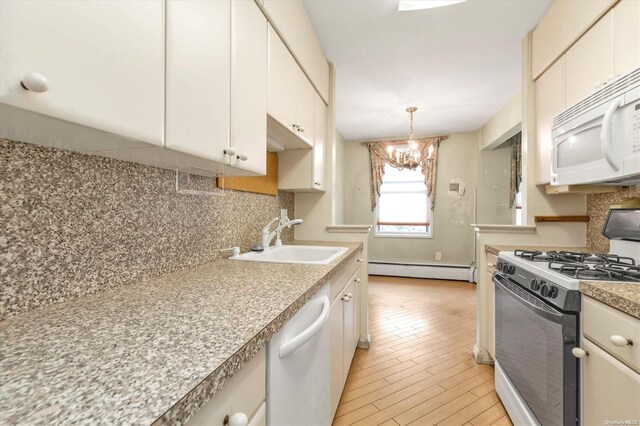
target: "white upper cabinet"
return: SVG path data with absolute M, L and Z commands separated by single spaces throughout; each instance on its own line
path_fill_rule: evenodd
M 254 174 L 266 174 L 267 20 L 254 2 L 181 0 L 169 0 L 167 4 L 167 106 L 166 147 L 223 164 L 228 164 L 234 168 Z M 235 151 L 235 155 L 226 155 L 225 150 L 231 146 Z
M 566 54 L 566 103 L 570 106 L 582 99 L 614 77 L 613 62 L 613 16 L 610 12 L 600 20 L 569 49 Z
M 309 19 L 300 0 L 264 0 L 263 5 L 271 21 L 281 35 L 301 67 L 305 72 L 327 105 L 329 100 L 329 66 Z
M 295 61 L 291 54 L 273 28 L 269 25 L 269 53 L 268 114 L 292 135 L 300 139 L 309 147 L 313 145 L 314 137 L 314 107 L 315 91 L 309 81 Z M 278 139 L 287 138 L 272 132 L 270 134 Z
M 612 11 L 613 15 L 614 35 L 613 34 L 614 64 L 614 74 L 617 76 L 624 74 L 640 66 L 640 1 L 634 0 L 622 0 Z
M 314 128 L 313 168 L 312 185 L 313 188 L 319 190 L 324 190 L 326 185 L 325 178 L 325 151 L 327 107 L 319 96 L 315 93 L 315 107 L 314 111 L 315 115 Z
M 312 192 L 325 190 L 324 163 L 325 154 L 326 122 L 326 113 L 327 107 L 317 93 L 314 92 L 315 103 L 313 124 L 314 130 L 314 134 L 313 149 L 288 149 L 278 153 L 278 166 L 279 170 L 278 179 L 278 186 L 280 190 L 296 192 Z
M 554 2 L 533 32 L 532 49 L 532 75 L 535 80 L 558 58 L 564 53 L 566 49 L 580 37 L 595 22 L 609 9 L 616 0 L 563 0 Z
M 561 56 L 535 83 L 535 106 L 536 140 L 537 141 L 536 150 L 537 165 L 536 172 L 536 184 L 547 184 L 550 182 L 552 141 L 551 134 L 553 121 L 554 117 L 564 109 L 566 105 L 565 94 L 565 56 Z
M 297 82 L 299 69 L 294 59 L 284 44 L 271 25 L 268 25 L 268 47 L 269 51 L 268 64 L 268 114 L 289 130 L 294 131 L 293 126 L 296 120 L 296 93 L 298 90 Z
M 0 103 L 31 112 L 154 145 L 162 146 L 164 142 L 164 94 L 165 2 L 160 0 L 84 1 L 80 0 L 58 1 L 35 1 L 3 0 L 0 4 Z M 31 139 L 36 126 L 34 121 L 27 121 L 11 135 L 24 136 L 25 142 L 35 142 Z M 76 150 L 87 151 L 109 147 L 103 146 L 76 146 Z M 33 90 L 25 90 L 21 84 L 24 79 Z
M 237 155 L 231 158 L 231 166 L 243 170 L 262 175 L 266 173 L 267 108 L 267 79 L 268 65 L 267 20 L 255 2 L 251 1 L 233 1 L 231 12 L 231 99 L 230 145 L 236 150 Z
M 231 1 L 168 0 L 167 5 L 166 113 L 166 147 L 172 149 L 219 162 L 223 162 L 227 160 L 223 150 L 228 147 L 230 130 L 231 44 Z

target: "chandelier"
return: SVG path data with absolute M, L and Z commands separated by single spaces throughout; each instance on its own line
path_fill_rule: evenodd
M 418 166 L 423 167 L 426 160 L 430 158 L 433 150 L 431 145 L 428 150 L 428 154 L 425 159 L 419 147 L 419 143 L 415 139 L 413 125 L 414 114 L 417 110 L 417 107 L 409 107 L 405 109 L 410 115 L 409 137 L 407 143 L 407 148 L 396 148 L 390 145 L 387 149 L 389 154 L 395 161 L 399 170 L 407 169 L 412 170 L 416 169 Z

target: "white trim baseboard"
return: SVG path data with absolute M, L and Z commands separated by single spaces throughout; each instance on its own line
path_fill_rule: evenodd
M 467 265 L 443 265 L 409 264 L 378 262 L 370 262 L 368 264 L 368 271 L 370 275 L 393 276 L 415 278 L 442 279 L 449 280 L 470 281 L 470 272 L 471 266 Z

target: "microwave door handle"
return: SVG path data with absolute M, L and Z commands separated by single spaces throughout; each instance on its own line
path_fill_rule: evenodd
M 614 171 L 618 171 L 619 167 L 613 159 L 612 144 L 612 135 L 613 117 L 620 104 L 620 99 L 616 99 L 607 109 L 606 113 L 604 114 L 601 133 L 601 148 L 606 161 Z

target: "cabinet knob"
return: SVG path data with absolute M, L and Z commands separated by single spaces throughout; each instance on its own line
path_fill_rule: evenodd
M 356 283 L 360 283 L 361 281 L 361 279 L 360 278 L 356 278 L 355 281 Z
M 248 158 L 247 154 L 243 153 L 241 153 L 237 155 L 237 158 L 242 161 L 246 161 Z
M 364 259 L 360 258 L 361 259 L 357 259 L 357 262 L 361 263 L 364 262 Z
M 351 298 L 353 297 L 352 293 L 348 293 L 344 296 L 346 296 L 350 298 Z
M 633 345 L 633 341 L 622 336 L 618 335 L 612 335 L 610 338 L 610 342 L 614 345 L 620 347 L 624 347 Z
M 32 72 L 26 74 L 23 78 L 21 82 L 22 87 L 27 90 L 39 93 L 46 92 L 49 88 L 49 80 L 43 75 L 39 73 Z
M 229 147 L 225 149 L 224 152 L 225 155 L 232 156 L 236 155 L 236 151 L 235 148 L 231 147 Z
M 496 266 L 492 263 L 488 263 L 487 266 L 492 268 Z
M 314 182 L 315 187 L 316 186 L 320 186 L 322 184 L 319 182 Z
M 292 127 L 297 130 L 300 126 L 299 125 L 294 123 L 293 125 L 292 123 Z
M 298 127 L 298 131 L 300 132 L 304 132 L 304 128 L 302 127 Z
M 342 300 L 345 302 L 349 302 L 350 301 L 350 297 L 346 295 L 343 298 L 342 296 Z
M 589 353 L 581 348 L 577 347 L 576 347 L 572 349 L 572 353 L 574 356 L 575 357 L 580 359 L 586 357 L 584 356 L 589 356 Z
M 249 422 L 247 415 L 241 412 L 239 412 L 230 416 L 228 415 L 224 417 L 223 424 L 225 426 L 247 426 Z

